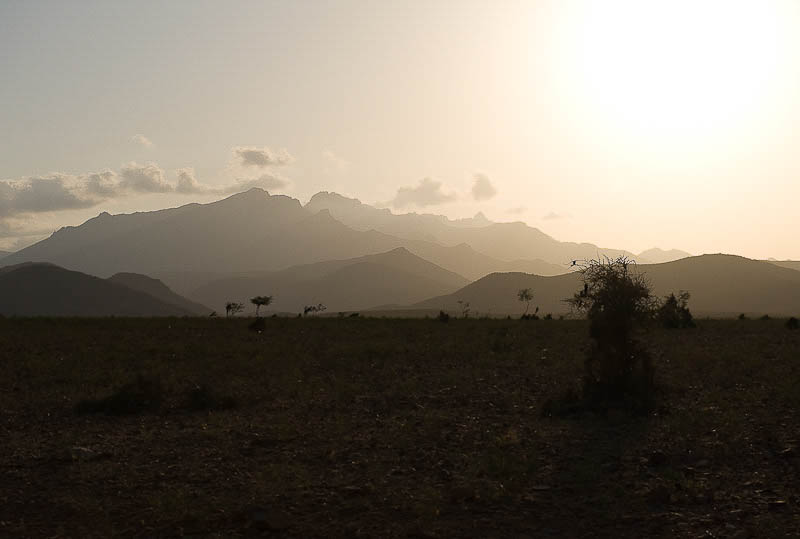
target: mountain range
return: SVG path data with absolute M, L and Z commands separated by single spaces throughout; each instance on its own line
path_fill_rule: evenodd
M 8 265 L 29 261 L 48 262 L 101 277 L 120 272 L 167 275 L 194 272 L 229 274 L 248 271 L 276 271 L 296 265 L 353 258 L 403 247 L 437 265 L 474 280 L 495 271 L 521 271 L 547 275 L 564 273 L 570 260 L 605 255 L 632 254 L 618 249 L 605 249 L 594 245 L 559 242 L 539 230 L 520 223 L 491 223 L 482 216 L 466 220 L 451 220 L 440 216 L 412 214 L 396 215 L 332 193 L 319 193 L 303 206 L 297 199 L 253 189 L 210 204 L 189 204 L 178 208 L 113 216 L 105 212 L 79 226 L 62 228 L 48 238 L 4 258 L 2 263 Z
M 586 243 L 560 242 L 525 223 L 493 223 L 480 213 L 473 218 L 452 220 L 442 216 L 411 213 L 399 215 L 334 193 L 319 192 L 305 206 L 293 198 L 254 189 L 208 204 L 192 204 L 165 210 L 116 215 L 104 212 L 79 226 L 62 228 L 44 240 L 1 258 L 5 311 L 12 314 L 208 314 L 212 308 L 222 312 L 226 301 L 248 302 L 254 295 L 274 295 L 273 311 L 298 312 L 306 305 L 325 304 L 331 312 L 410 309 L 418 312 L 458 311 L 461 302 L 469 302 L 474 313 L 513 314 L 523 310 L 515 295 L 520 288 L 532 288 L 541 312 L 566 313 L 564 298 L 571 296 L 580 284 L 570 261 L 624 255 L 636 261 L 637 271 L 645 271 L 658 295 L 685 289 L 692 293 L 691 307 L 699 314 L 729 314 L 744 313 L 799 314 L 800 262 L 758 261 L 727 255 L 691 256 L 684 251 L 651 249 L 637 255 L 621 249 L 609 249 Z

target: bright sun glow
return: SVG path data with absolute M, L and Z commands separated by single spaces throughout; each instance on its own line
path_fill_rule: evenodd
M 787 5 L 768 1 L 697 1 L 647 2 L 639 0 L 586 2 L 581 7 L 578 25 L 571 25 L 569 71 L 570 93 L 584 107 L 582 119 L 601 124 L 615 136 L 674 146 L 711 137 L 718 142 L 728 136 L 729 131 L 746 129 L 769 106 L 770 95 L 779 90 L 782 63 L 786 61 L 785 48 L 797 45 L 790 34 L 782 15 Z

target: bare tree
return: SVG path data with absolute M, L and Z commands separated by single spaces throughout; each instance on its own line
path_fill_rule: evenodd
M 251 298 L 250 302 L 256 306 L 256 316 L 259 317 L 259 311 L 260 307 L 270 305 L 273 301 L 273 296 L 257 296 L 252 298 Z

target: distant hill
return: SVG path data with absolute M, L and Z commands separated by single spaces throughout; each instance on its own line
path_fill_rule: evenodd
M 133 273 L 118 273 L 107 279 L 110 282 L 120 284 L 131 289 L 146 293 L 164 303 L 175 306 L 181 309 L 192 313 L 199 316 L 204 316 L 211 313 L 212 309 L 191 301 L 173 291 L 159 280 L 144 275 Z
M 523 270 L 549 275 L 564 272 L 564 266 L 518 255 L 503 261 L 480 252 L 465 242 L 456 242 L 448 246 L 429 240 L 395 236 L 372 228 L 361 230 L 348 226 L 336 219 L 328 209 L 304 208 L 296 199 L 253 189 L 210 204 L 193 204 L 166 210 L 119 215 L 103 213 L 79 226 L 62 228 L 48 238 L 8 256 L 0 264 L 11 265 L 28 261 L 53 263 L 66 268 L 102 277 L 121 272 L 133 272 L 165 278 L 171 287 L 183 287 L 184 275 L 192 274 L 190 279 L 199 287 L 203 278 L 252 271 L 276 271 L 296 265 L 353 258 L 383 252 L 402 247 L 446 269 L 474 279 L 495 271 Z M 407 215 L 408 221 L 430 223 L 445 220 L 442 230 L 478 232 L 489 222 L 480 217 L 473 220 L 451 221 L 439 217 Z
M 625 255 L 636 258 L 632 253 L 623 250 L 602 248 L 588 243 L 560 242 L 537 229 L 520 222 L 508 223 L 492 223 L 480 214 L 473 219 L 461 220 L 450 220 L 443 216 L 413 213 L 396 215 L 385 209 L 379 209 L 363 203 L 357 199 L 344 197 L 335 193 L 322 192 L 313 196 L 305 207 L 313 211 L 327 210 L 338 220 L 358 230 L 374 230 L 404 238 L 431 241 L 450 246 L 466 244 L 477 251 L 495 259 L 506 261 L 517 260 L 540 260 L 560 267 L 575 259 L 589 259 L 605 254 L 609 256 Z
M 252 273 L 214 281 L 199 288 L 191 293 L 191 297 L 220 311 L 224 309 L 225 301 L 246 301 L 256 295 L 273 295 L 275 299 L 269 310 L 295 312 L 301 311 L 304 305 L 324 303 L 330 312 L 359 310 L 382 304 L 403 304 L 414 303 L 432 295 L 450 293 L 469 283 L 468 279 L 433 264 L 413 254 L 405 248 L 398 248 L 388 252 L 345 260 L 328 261 L 315 264 L 296 266 L 277 272 Z
M 800 272 L 769 263 L 731 255 L 703 255 L 661 264 L 639 265 L 635 270 L 644 272 L 657 295 L 662 296 L 673 291 L 686 290 L 691 293 L 690 308 L 698 315 L 729 316 L 741 313 L 754 314 L 767 314 L 779 316 L 800 315 Z M 572 296 L 580 287 L 579 275 L 575 273 L 549 277 L 544 277 L 518 273 L 495 273 L 468 285 L 455 293 L 431 299 L 411 305 L 409 309 L 442 309 L 454 312 L 459 312 L 458 300 L 470 302 L 472 312 L 499 314 L 519 314 L 524 309 L 516 297 L 517 290 L 531 288 L 535 297 L 531 305 L 539 305 L 541 313 L 565 314 L 569 311 L 564 299 Z
M 162 301 L 146 293 L 126 287 L 121 284 L 43 263 L 29 263 L 0 268 L 0 314 L 22 316 L 174 316 L 194 315 L 192 311 Z
M 1 259 L 11 254 L 13 254 L 12 253 L 8 251 L 4 251 L 0 250 L 0 259 Z
M 657 248 L 653 248 L 642 252 L 635 258 L 642 263 L 662 263 L 669 262 L 692 256 L 690 253 L 676 249 L 664 250 Z
M 786 261 L 769 260 L 768 262 L 777 266 L 795 270 L 800 271 L 800 261 L 796 261 L 784 260 Z

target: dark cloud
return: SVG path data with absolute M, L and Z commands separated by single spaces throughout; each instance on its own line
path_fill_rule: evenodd
M 488 177 L 484 174 L 474 174 L 474 181 L 471 192 L 474 199 L 478 201 L 488 200 L 496 196 L 497 192 L 496 188 L 492 184 Z
M 55 173 L 47 176 L 25 178 L 20 180 L 12 180 L 0 181 L 0 218 L 18 214 L 56 211 L 87 208 L 99 203 L 99 199 L 91 196 L 74 178 L 68 175 Z
M 458 197 L 453 193 L 447 193 L 442 190 L 442 182 L 434 180 L 430 178 L 423 178 L 417 186 L 411 187 L 401 187 L 392 201 L 390 202 L 393 207 L 398 208 L 414 205 L 422 207 L 436 205 L 454 201 Z
M 269 148 L 265 147 L 260 148 L 256 147 L 234 147 L 232 150 L 234 155 L 234 159 L 243 167 L 249 167 L 262 168 L 287 165 L 293 162 L 294 158 L 284 149 L 278 151 L 274 151 Z

